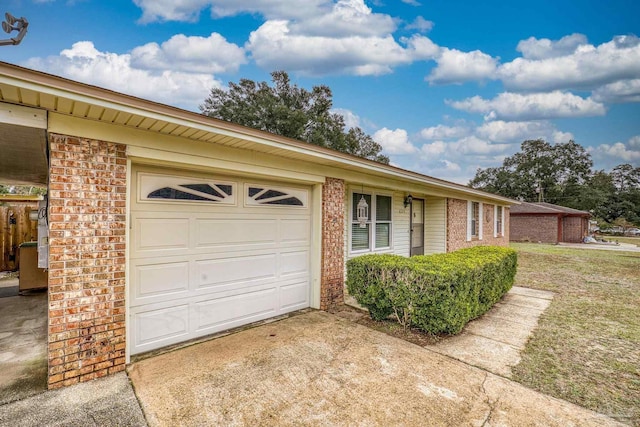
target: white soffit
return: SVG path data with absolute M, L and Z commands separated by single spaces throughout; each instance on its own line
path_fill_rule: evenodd
M 46 110 L 37 109 L 28 107 L 0 102 L 0 123 L 16 125 L 47 130 L 47 114 Z

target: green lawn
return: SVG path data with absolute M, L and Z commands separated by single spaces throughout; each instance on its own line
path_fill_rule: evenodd
M 626 243 L 633 244 L 637 246 L 640 246 L 640 237 L 625 237 L 616 236 L 614 237 L 610 237 L 609 240 L 617 241 L 621 243 Z
M 557 246 L 529 244 L 511 244 L 519 253 L 519 261 L 516 285 L 556 292 L 553 302 L 540 318 L 539 324 L 522 355 L 522 361 L 514 370 L 514 379 L 541 392 L 563 399 L 608 415 L 633 426 L 640 426 L 640 253 L 561 248 Z

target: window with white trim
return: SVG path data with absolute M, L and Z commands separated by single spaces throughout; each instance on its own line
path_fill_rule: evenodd
M 503 219 L 504 211 L 502 206 L 500 206 L 496 205 L 494 211 L 495 224 L 494 225 L 494 237 L 500 237 L 504 236 Z
M 479 237 L 479 232 L 480 220 L 479 216 L 480 208 L 479 209 L 480 204 L 477 202 L 472 202 L 471 226 L 471 236 L 477 238 Z
M 478 202 L 468 201 L 467 212 L 467 241 L 475 239 L 482 240 L 483 229 L 482 224 L 483 217 L 482 210 L 482 203 Z
M 392 197 L 386 195 L 370 193 L 362 193 L 352 192 L 351 209 L 351 251 L 356 252 L 374 251 L 391 247 L 392 219 Z M 362 223 L 358 221 L 357 212 L 357 205 L 363 197 L 369 207 L 367 220 Z

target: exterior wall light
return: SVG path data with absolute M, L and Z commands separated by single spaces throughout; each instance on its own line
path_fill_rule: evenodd
M 404 200 L 404 208 L 406 208 L 410 205 L 411 205 L 413 198 L 411 194 L 410 194 L 406 196 Z

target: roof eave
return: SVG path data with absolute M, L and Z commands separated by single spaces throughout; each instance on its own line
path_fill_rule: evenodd
M 333 162 L 337 165 L 347 166 L 371 173 L 380 173 L 400 179 L 441 189 L 450 190 L 467 196 L 500 202 L 506 205 L 516 205 L 521 203 L 515 200 L 467 187 L 462 185 L 351 155 L 262 131 L 205 116 L 201 114 L 106 89 L 0 61 L 0 82 L 8 84 L 18 84 L 26 88 L 101 106 L 195 128 L 242 138 L 265 146 L 286 149 L 313 158 Z

